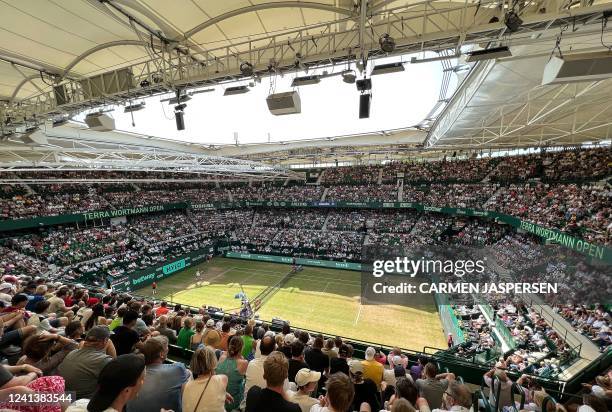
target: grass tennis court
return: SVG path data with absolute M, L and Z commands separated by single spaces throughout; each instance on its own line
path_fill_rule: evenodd
M 293 275 L 281 289 L 265 303 L 258 312 L 261 320 L 270 320 L 275 317 L 290 321 L 293 327 L 318 331 L 364 341 L 422 351 L 424 346 L 445 347 L 445 340 L 438 313 L 433 301 L 420 304 L 418 308 L 398 305 L 360 305 L 360 272 L 308 267 L 302 271 Z M 240 300 L 235 298 L 241 284 L 248 297 L 252 299 L 267 287 L 275 284 L 291 270 L 290 265 L 223 258 L 215 258 L 209 263 L 200 264 L 159 282 L 156 298 L 198 307 L 204 304 L 222 308 L 226 311 L 239 308 Z M 150 286 L 137 290 L 140 294 L 151 296 L 151 290 Z M 199 269 L 203 275 L 197 284 L 194 274 Z

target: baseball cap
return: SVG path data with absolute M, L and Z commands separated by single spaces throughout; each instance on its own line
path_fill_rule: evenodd
M 353 360 L 349 362 L 349 369 L 352 374 L 361 373 L 363 373 L 363 366 L 360 360 Z
M 313 371 L 307 368 L 301 368 L 297 373 L 295 377 L 295 382 L 299 388 L 307 385 L 309 382 L 318 382 L 322 376 L 320 372 Z
M 87 332 L 86 336 L 86 340 L 89 341 L 101 341 L 110 337 L 110 331 L 108 327 L 103 325 L 98 325 L 93 327 Z
M 215 325 L 215 321 L 211 318 L 212 319 L 208 319 L 206 323 L 206 327 L 214 327 Z
M 10 284 L 12 283 L 5 282 L 1 284 L 0 285 L 0 290 L 9 290 L 13 291 L 14 289 L 14 285 Z
M 98 388 L 92 397 L 88 405 L 88 410 L 106 410 L 123 390 L 131 386 L 136 385 L 145 368 L 145 361 L 143 355 L 131 354 L 121 355 L 107 363 L 102 370 L 98 378 Z
M 375 349 L 372 347 L 368 347 L 365 352 L 365 359 L 368 360 L 372 360 L 374 357 L 376 353 Z

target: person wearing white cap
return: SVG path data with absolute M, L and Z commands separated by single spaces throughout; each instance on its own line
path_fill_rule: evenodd
M 382 364 L 378 362 L 374 359 L 376 351 L 373 347 L 368 347 L 365 352 L 365 360 L 361 362 L 363 366 L 363 373 L 364 379 L 371 379 L 376 385 L 379 390 L 380 386 L 383 379 L 384 368 Z
M 295 382 L 298 388 L 297 392 L 289 392 L 289 401 L 298 404 L 303 412 L 309 412 L 312 406 L 318 403 L 318 400 L 311 396 L 317 385 L 317 383 L 321 377 L 321 372 L 312 371 L 307 368 L 302 368 L 297 373 L 295 377 Z

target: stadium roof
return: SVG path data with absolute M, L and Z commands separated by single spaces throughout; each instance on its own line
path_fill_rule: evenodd
M 339 0 L 287 1 L 265 0 L 204 1 L 122 0 L 23 1 L 5 0 L 0 4 L 0 101 L 3 135 L 22 132 L 34 123 L 40 125 L 44 120 L 114 103 L 124 103 L 133 98 L 292 71 L 302 68 L 338 64 L 342 62 L 434 50 L 446 61 L 467 48 L 481 48 L 490 45 L 510 45 L 512 58 L 473 64 L 465 81 L 449 102 L 443 99 L 421 126 L 427 146 L 515 147 L 553 142 L 574 143 L 610 137 L 610 106 L 601 104 L 604 94 L 609 93 L 610 81 L 557 86 L 539 86 L 540 73 L 562 29 L 561 51 L 603 49 L 610 36 L 603 32 L 602 13 L 612 7 L 612 1 L 590 1 L 544 0 L 523 2 L 490 0 L 474 2 L 439 0 L 373 0 L 367 1 Z M 510 34 L 503 18 L 514 7 L 524 23 Z M 386 32 L 395 39 L 396 48 L 388 54 L 380 50 L 379 39 Z M 252 63 L 254 75 L 239 70 L 243 62 Z M 28 143 L 41 151 L 50 146 Z M 126 67 L 131 80 L 122 81 Z M 94 76 L 107 74 L 103 80 Z

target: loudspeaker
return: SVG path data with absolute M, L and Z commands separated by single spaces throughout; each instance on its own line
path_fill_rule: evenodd
M 91 130 L 100 131 L 109 131 L 114 130 L 115 126 L 115 122 L 113 118 L 103 113 L 95 113 L 89 114 L 85 117 L 85 122 Z
M 177 130 L 183 130 L 185 129 L 184 118 L 184 113 L 181 111 L 177 111 L 179 112 L 175 112 L 175 117 Z
M 296 90 L 291 92 L 287 92 L 274 94 L 269 95 L 266 100 L 268 107 L 270 111 L 273 115 L 277 115 L 294 114 L 301 113 L 301 102 L 300 97 Z
M 360 95 L 359 106 L 359 118 L 361 119 L 365 118 L 369 118 L 370 111 L 371 99 L 372 95 L 370 94 L 362 94 Z
M 56 101 L 56 105 L 59 106 L 63 105 L 67 103 L 68 103 L 68 99 L 65 86 L 63 85 L 58 85 L 53 87 L 54 95 Z

